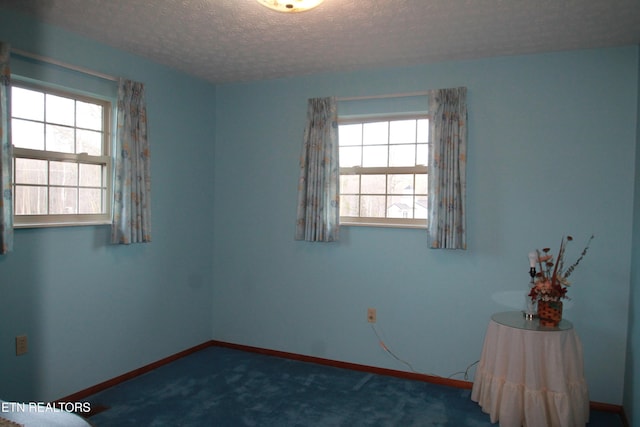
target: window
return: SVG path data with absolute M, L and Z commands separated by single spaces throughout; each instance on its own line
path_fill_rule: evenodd
M 12 117 L 14 222 L 17 227 L 98 224 L 110 223 L 111 218 L 111 149 L 111 105 L 109 101 L 86 96 L 63 90 L 47 88 L 13 80 L 11 98 Z
M 340 119 L 339 127 L 340 165 L 340 216 L 341 224 L 415 227 L 425 228 L 427 215 L 427 173 L 429 134 L 429 120 L 426 114 L 387 118 L 374 117 L 361 119 Z

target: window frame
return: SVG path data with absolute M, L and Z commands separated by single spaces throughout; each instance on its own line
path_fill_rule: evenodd
M 427 229 L 427 218 L 409 218 L 346 216 L 340 215 L 340 226 L 358 226 L 379 227 L 398 228 Z M 409 174 L 426 174 L 428 178 L 428 165 L 417 165 L 413 166 L 376 166 L 368 167 L 358 166 L 340 167 L 340 176 L 347 175 L 380 175 Z M 414 113 L 388 114 L 370 114 L 343 116 L 338 118 L 338 125 L 361 124 L 379 122 L 387 122 L 407 120 L 431 120 L 430 114 L 423 112 L 416 112 Z M 416 144 L 426 144 L 428 151 L 431 143 L 429 134 L 428 142 L 418 142 L 416 137 Z M 395 195 L 385 192 L 384 195 L 386 197 Z M 387 144 L 380 145 L 388 147 L 393 144 Z M 340 197 L 342 198 L 342 189 L 340 189 Z M 357 194 L 361 195 L 363 194 L 360 190 Z M 415 199 L 415 191 L 413 195 Z M 426 196 L 428 200 L 428 192 Z
M 102 155 L 92 155 L 85 153 L 69 153 L 17 147 L 12 142 L 12 188 L 14 228 L 33 228 L 75 226 L 102 225 L 111 224 L 112 220 L 113 178 L 113 139 L 114 131 L 113 127 L 114 109 L 115 102 L 108 97 L 87 93 L 71 88 L 53 85 L 12 75 L 11 88 L 16 87 L 67 98 L 77 101 L 95 104 L 102 106 Z M 16 185 L 16 159 L 28 159 L 61 162 L 68 162 L 78 165 L 84 164 L 104 166 L 103 184 L 100 188 L 104 190 L 102 202 L 104 207 L 103 212 L 98 214 L 77 213 L 73 214 L 16 214 Z M 47 180 L 46 188 L 57 187 Z M 75 124 L 69 128 L 85 130 Z M 78 184 L 74 187 L 68 187 L 79 189 L 84 188 Z M 47 125 L 46 117 L 42 122 L 35 121 Z M 47 194 L 47 203 L 49 203 L 49 194 Z M 12 114 L 11 120 L 15 119 Z M 21 120 L 25 119 L 14 117 Z

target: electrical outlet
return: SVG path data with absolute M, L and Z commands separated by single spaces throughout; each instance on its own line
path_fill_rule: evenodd
M 376 313 L 376 309 L 374 308 L 368 308 L 367 313 L 367 321 L 370 323 L 376 323 L 377 314 Z
M 28 345 L 27 336 L 25 335 L 19 335 L 21 336 L 16 336 L 16 355 L 18 356 L 26 354 L 28 349 Z

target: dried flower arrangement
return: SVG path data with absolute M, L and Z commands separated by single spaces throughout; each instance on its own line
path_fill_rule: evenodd
M 539 267 L 535 279 L 535 284 L 531 289 L 529 295 L 533 302 L 540 301 L 559 301 L 562 299 L 568 299 L 567 292 L 567 288 L 571 283 L 567 280 L 586 254 L 590 244 L 594 236 L 592 235 L 589 239 L 579 258 L 565 270 L 564 265 L 565 252 L 567 244 L 573 240 L 572 236 L 567 236 L 562 238 L 559 250 L 555 262 L 549 248 L 544 248 L 542 251 L 536 250 L 536 262 Z

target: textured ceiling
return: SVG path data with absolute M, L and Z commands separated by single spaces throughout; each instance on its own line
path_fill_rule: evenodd
M 296 14 L 285 14 L 272 11 L 251 0 L 0 0 L 0 4 L 36 16 L 41 20 L 104 43 L 217 83 L 268 79 L 323 72 L 352 70 L 371 67 L 405 65 L 472 58 L 636 44 L 640 44 L 640 0 L 328 0 L 313 10 Z

